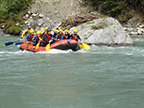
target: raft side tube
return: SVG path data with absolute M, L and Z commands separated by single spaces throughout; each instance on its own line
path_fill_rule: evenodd
M 73 49 L 71 50 L 76 51 L 80 49 L 80 48 L 77 41 L 75 40 L 67 39 L 63 39 L 65 40 L 61 40 L 50 45 L 50 49 L 55 49 L 64 50 Z M 40 45 L 38 49 L 35 48 L 37 47 L 31 44 L 30 45 L 28 44 L 21 44 L 20 47 L 21 50 L 25 50 L 23 49 L 30 51 L 36 52 L 41 51 L 46 51 L 45 47 L 41 46 Z

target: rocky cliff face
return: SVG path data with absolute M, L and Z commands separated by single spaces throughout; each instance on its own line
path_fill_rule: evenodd
M 25 20 L 25 24 L 30 23 L 31 23 L 34 29 L 39 30 L 37 29 L 42 29 L 47 26 L 51 28 L 53 28 L 57 26 L 61 23 L 63 19 L 64 19 L 70 15 L 74 15 L 74 14 L 82 12 L 86 12 L 90 10 L 89 6 L 86 5 L 86 2 L 84 2 L 81 0 L 33 0 L 31 8 L 29 12 L 22 18 Z M 23 28 L 24 30 L 24 27 Z

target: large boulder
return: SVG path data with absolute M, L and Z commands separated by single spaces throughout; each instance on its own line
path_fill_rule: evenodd
M 72 30 L 76 29 L 78 30 L 78 34 L 79 34 L 82 40 L 88 44 L 103 45 L 132 45 L 133 43 L 133 41 L 127 33 L 126 33 L 121 25 L 116 19 L 108 17 L 109 18 L 104 18 L 96 19 L 80 25 L 76 27 L 71 28 L 70 31 L 74 31 Z

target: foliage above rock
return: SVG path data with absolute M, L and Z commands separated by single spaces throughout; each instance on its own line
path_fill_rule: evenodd
M 108 15 L 119 19 L 121 22 L 126 21 L 127 17 L 128 19 L 132 16 L 126 15 L 129 11 L 130 11 L 134 10 L 140 13 L 143 13 L 144 11 L 144 0 L 90 0 L 91 5 L 95 8 L 94 9 L 98 10 L 100 12 Z
M 21 30 L 22 19 L 23 15 L 27 10 L 30 4 L 30 1 L 32 0 L 4 0 L 0 2 L 0 19 L 1 19 L 0 23 L 4 23 L 3 24 L 5 28 L 5 33 L 15 34 L 19 34 Z
M 76 16 L 71 16 L 68 18 L 63 20 L 61 24 L 62 25 L 59 25 L 58 29 L 60 27 L 62 29 L 69 29 L 73 27 L 86 22 L 90 24 L 93 22 L 89 22 L 87 21 L 91 21 L 91 20 L 100 18 L 100 15 L 95 15 L 88 13 L 81 13 L 79 14 L 74 15 Z

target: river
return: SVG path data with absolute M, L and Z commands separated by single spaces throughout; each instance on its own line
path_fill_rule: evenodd
M 36 53 L 25 51 L 20 51 L 18 47 L 14 45 L 4 46 L 4 42 L 12 40 L 18 40 L 18 37 L 0 37 L 0 108 L 144 108 L 144 64 L 144 38 L 136 36 L 132 38 L 134 42 L 134 46 L 109 47 L 103 46 L 91 46 L 91 50 L 81 50 L 77 52 L 67 51 L 51 50 L 48 52 L 44 52 Z

